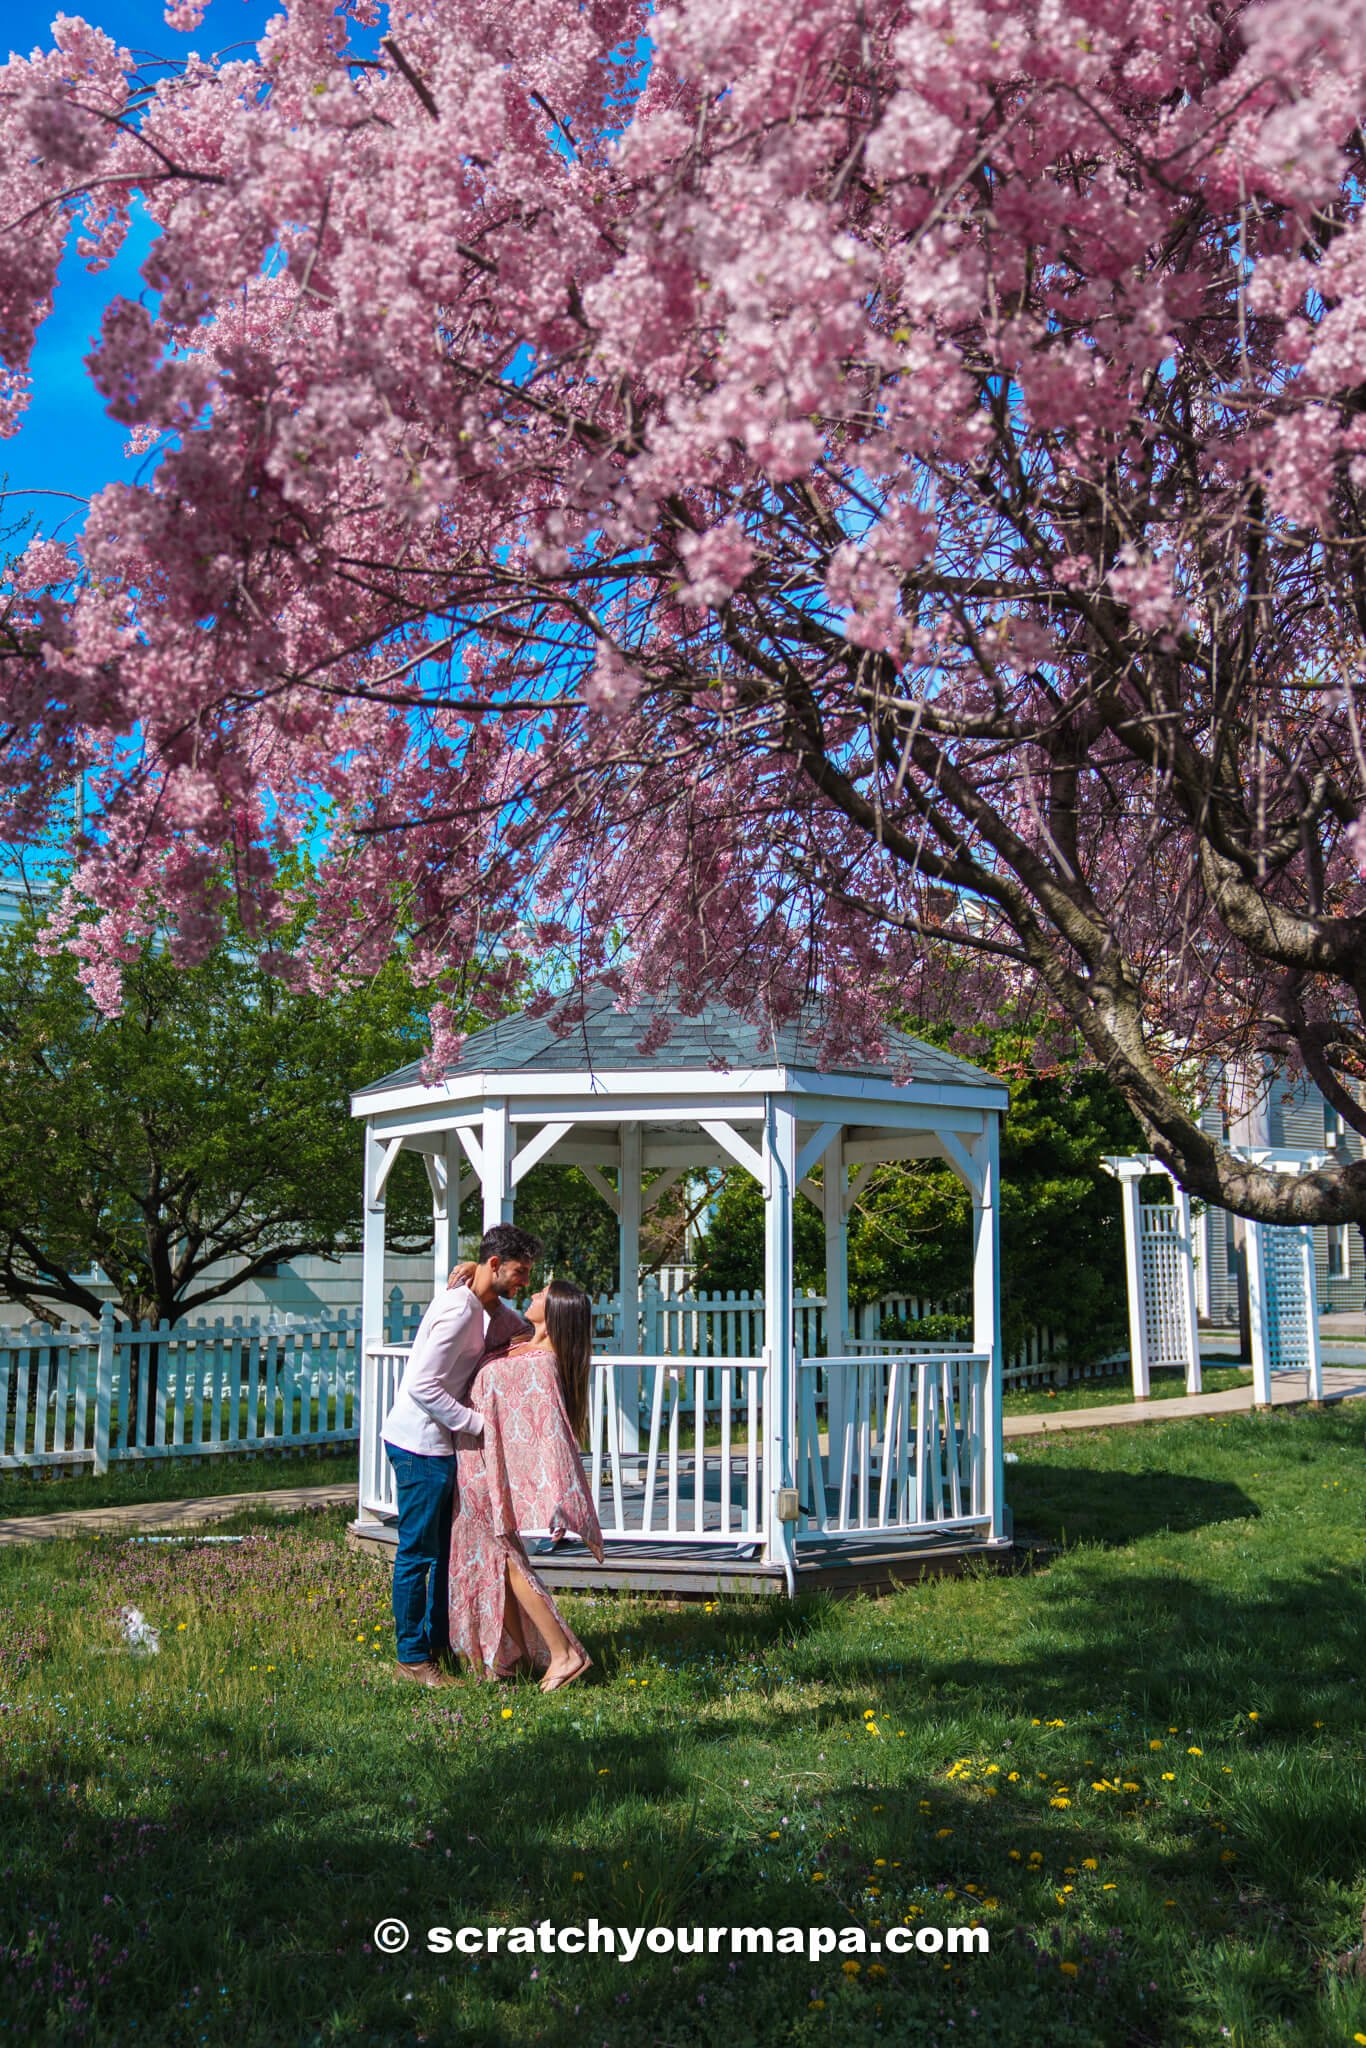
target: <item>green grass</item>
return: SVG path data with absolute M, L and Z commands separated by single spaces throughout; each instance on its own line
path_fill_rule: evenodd
M 598 1664 L 598 1683 L 549 1699 L 529 1687 L 418 1694 L 390 1680 L 386 1577 L 345 1547 L 340 1513 L 260 1526 L 243 1546 L 159 1547 L 91 1540 L 0 1552 L 0 2041 L 249 2047 L 414 2042 L 628 2048 L 1038 2043 L 1044 2048 L 1328 2048 L 1366 2031 L 1366 1984 L 1336 1978 L 1328 1961 L 1358 1938 L 1366 1877 L 1362 1416 L 1341 1408 L 1026 1440 L 1009 1478 L 1019 1528 L 1062 1547 L 1045 1569 L 929 1582 L 883 1600 L 688 1607 L 581 1597 L 570 1609 Z M 419 1936 L 429 1926 L 585 1922 L 618 1925 L 987 1925 L 990 1956 L 865 1960 L 854 1975 L 835 1958 L 642 1956 L 629 1968 L 607 1957 L 429 1955 Z M 163 1654 L 138 1663 L 121 1651 L 111 1617 L 128 1600 L 163 1629 Z M 405 1955 L 382 1958 L 369 1937 L 385 1915 L 420 1931 Z
M 1134 1400 L 1131 1378 L 1127 1370 L 1121 1375 L 1075 1382 L 1056 1390 L 1036 1388 L 1005 1392 L 1003 1405 L 1006 1416 L 1045 1413 L 1059 1410 L 1124 1404 Z M 1202 1392 L 1207 1394 L 1252 1385 L 1251 1369 L 1234 1365 L 1213 1365 L 1205 1360 L 1202 1365 Z M 1157 1401 L 1184 1396 L 1186 1390 L 1183 1370 L 1158 1368 L 1150 1374 L 1150 1400 Z
M 357 1448 L 349 1443 L 334 1449 L 244 1456 L 174 1457 L 115 1463 L 102 1477 L 79 1469 L 66 1473 L 50 1470 L 0 1472 L 0 1520 L 139 1503 L 308 1486 L 355 1484 L 358 1473 Z

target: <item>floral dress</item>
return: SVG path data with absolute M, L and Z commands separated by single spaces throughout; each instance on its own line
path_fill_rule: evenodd
M 547 1589 L 531 1567 L 518 1530 L 563 1525 L 578 1534 L 599 1563 L 604 1555 L 600 1528 L 565 1405 L 554 1351 L 544 1348 L 488 1358 L 479 1371 L 468 1398 L 485 1423 L 481 1441 L 458 1451 L 458 1497 L 452 1525 L 449 1590 L 450 1647 L 482 1677 L 507 1676 L 527 1656 L 536 1670 L 550 1664 L 550 1649 L 520 1608 L 507 1617 L 507 1564 L 511 1558 L 554 1610 L 571 1643 L 577 1644 Z

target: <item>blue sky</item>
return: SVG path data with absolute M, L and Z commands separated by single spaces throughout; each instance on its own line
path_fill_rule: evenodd
M 135 229 L 117 263 L 92 279 L 72 249 L 63 265 L 53 314 L 42 330 L 33 360 L 34 395 L 20 434 L 0 444 L 0 475 L 10 493 L 0 525 L 31 514 L 42 532 L 79 530 L 85 505 L 35 493 L 65 491 L 83 500 L 110 479 L 135 477 L 139 467 L 122 456 L 127 430 L 108 419 L 83 367 L 105 305 L 114 296 L 138 297 L 143 287 L 138 272 L 152 237 Z M 254 41 L 269 18 L 280 10 L 278 0 L 212 0 L 201 29 L 186 37 L 165 27 L 162 0 L 68 0 L 68 11 L 81 14 L 132 50 L 181 57 L 193 49 L 205 54 L 243 40 Z M 3 34 L 5 48 L 25 54 L 50 44 L 50 22 L 59 10 L 52 0 L 6 0 Z

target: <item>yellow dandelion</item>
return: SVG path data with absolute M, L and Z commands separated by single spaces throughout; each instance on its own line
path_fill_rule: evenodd
M 1203 1755 L 1203 1750 L 1197 1746 L 1189 1746 L 1187 1752 L 1188 1755 L 1199 1757 Z
M 1251 1721 L 1257 1721 L 1260 1717 L 1259 1712 L 1255 1710 L 1250 1710 L 1247 1717 Z
M 1061 1974 L 1070 1977 L 1076 1977 L 1078 1974 L 1078 1965 L 1072 1961 L 1064 1961 L 1059 1965 Z
M 1171 1772 L 1165 1772 L 1161 1774 L 1163 1782 L 1174 1782 L 1175 1778 L 1175 1773 Z
M 501 1719 L 506 1720 L 512 1718 L 513 1714 L 513 1709 L 509 1707 L 504 1707 L 501 1711 Z
M 1158 1738 L 1154 1738 L 1149 1741 L 1148 1746 L 1149 1750 L 1153 1752 L 1161 1751 L 1165 1746 L 1162 1740 Z
M 819 1871 L 812 1874 L 812 1883 L 822 1883 L 826 1881 L 826 1873 Z
M 1021 1861 L 1021 1852 L 1017 1849 L 1013 1848 L 1008 1851 L 1009 1860 Z
M 580 1883 L 585 1881 L 585 1874 L 581 1871 L 574 1871 L 571 1876 L 571 1882 L 576 1883 Z
M 1082 1868 L 1091 1871 L 1098 1869 L 1098 1860 L 1093 1857 L 1088 1857 L 1083 1859 Z

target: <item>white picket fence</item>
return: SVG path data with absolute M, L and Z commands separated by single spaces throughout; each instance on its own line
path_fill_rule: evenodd
M 0 1335 L 0 1468 L 85 1465 L 100 1473 L 113 1461 L 291 1448 L 354 1440 L 358 1433 L 359 1316 L 353 1314 L 300 1325 L 217 1320 L 211 1323 L 116 1326 L 111 1308 L 94 1329 L 53 1328 L 40 1324 Z
M 0 1468 L 84 1465 L 103 1472 L 112 1461 L 300 1447 L 357 1440 L 360 1434 L 360 1311 L 334 1313 L 315 1320 L 225 1320 L 117 1327 L 110 1307 L 96 1327 L 33 1325 L 0 1333 Z M 648 1282 L 642 1289 L 635 1350 L 648 1359 L 689 1360 L 690 1370 L 668 1382 L 668 1428 L 701 1416 L 708 1427 L 724 1422 L 730 1373 L 751 1374 L 764 1346 L 765 1303 L 755 1294 L 681 1295 Z M 387 1304 L 385 1345 L 378 1353 L 378 1415 L 382 1417 L 424 1306 L 393 1291 Z M 895 1296 L 857 1310 L 847 1344 L 851 1358 L 889 1348 L 878 1333 L 885 1318 L 913 1325 L 927 1315 L 956 1312 L 913 1297 Z M 1047 1332 L 1037 1332 L 1005 1362 L 1005 1385 L 1058 1376 Z M 825 1297 L 808 1293 L 794 1298 L 797 1349 L 805 1360 L 818 1360 L 825 1346 Z M 618 1297 L 604 1294 L 594 1302 L 595 1349 L 621 1357 L 624 1348 Z M 900 1343 L 900 1356 L 967 1354 L 969 1345 Z M 641 1391 L 641 1428 L 648 1427 L 650 1390 Z

